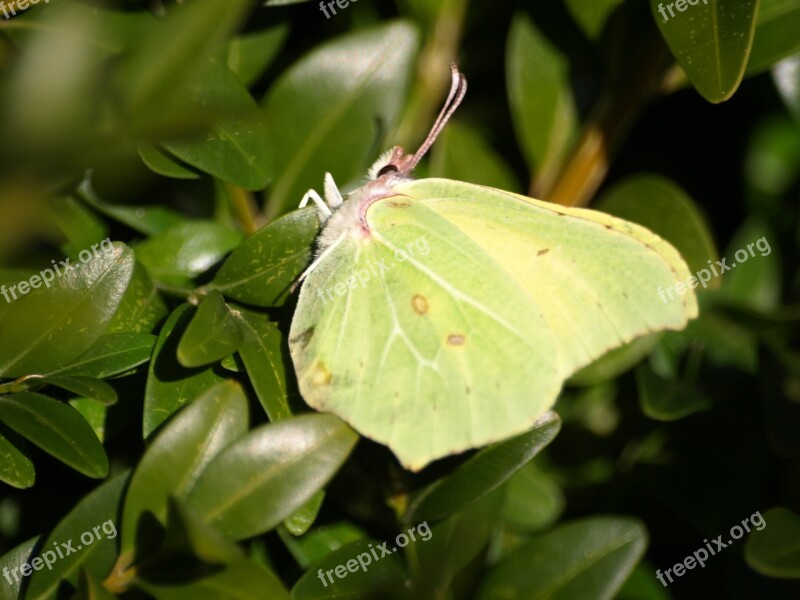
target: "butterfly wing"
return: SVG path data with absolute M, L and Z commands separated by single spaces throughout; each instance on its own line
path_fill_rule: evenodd
M 697 316 L 697 305 L 693 291 L 671 298 L 662 291 L 688 279 L 690 273 L 681 256 L 670 244 L 646 228 L 598 211 L 566 207 L 491 188 L 442 179 L 427 179 L 407 183 L 397 188 L 397 192 L 420 200 L 425 206 L 457 227 L 499 263 L 527 291 L 532 303 L 543 315 L 558 344 L 562 374 L 565 378 L 608 351 L 649 332 L 683 329 L 688 320 Z
M 290 335 L 290 347 L 303 397 L 312 407 L 339 415 L 362 434 L 390 447 L 406 467 L 418 470 L 437 458 L 509 437 L 530 427 L 554 402 L 565 378 L 603 353 L 649 331 L 682 328 L 697 311 L 692 293 L 664 304 L 656 291 L 686 278 L 689 271 L 676 251 L 666 242 L 639 226 L 593 211 L 560 207 L 485 187 L 446 180 L 430 179 L 398 184 L 395 196 L 375 202 L 366 214 L 372 236 L 365 239 L 348 238 L 309 275 L 302 288 Z
M 312 407 L 337 414 L 362 434 L 390 447 L 406 468 L 420 469 L 432 460 L 524 431 L 553 404 L 562 382 L 557 365 L 557 345 L 541 313 L 531 303 L 523 288 L 505 273 L 498 263 L 459 229 L 418 202 L 389 201 L 379 201 L 368 210 L 374 236 L 364 241 L 347 240 L 308 276 L 301 291 L 290 335 L 290 347 L 303 397 Z

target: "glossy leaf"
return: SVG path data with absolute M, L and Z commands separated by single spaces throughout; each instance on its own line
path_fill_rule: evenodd
M 273 423 L 291 416 L 287 393 L 287 374 L 291 372 L 284 350 L 281 333 L 275 323 L 270 322 L 267 316 L 242 308 L 238 308 L 238 322 L 242 332 L 243 340 L 239 353 L 257 395 L 269 418 Z
M 105 428 L 107 412 L 107 406 L 95 400 L 88 398 L 74 398 L 69 401 L 70 406 L 79 412 L 90 426 L 102 444 L 105 439 Z
M 168 499 L 172 497 L 182 500 L 187 498 L 210 461 L 221 451 L 246 433 L 248 421 L 248 412 L 246 399 L 240 387 L 232 382 L 223 382 L 210 389 L 184 410 L 179 413 L 160 431 L 146 451 L 133 476 L 127 493 L 122 522 L 121 564 L 131 560 L 136 540 L 137 528 L 145 525 L 140 521 L 145 513 L 163 523 L 166 519 Z
M 148 273 L 140 263 L 135 263 L 133 274 L 128 288 L 123 296 L 118 309 L 105 331 L 106 334 L 123 333 L 149 333 L 154 331 L 156 325 L 162 321 L 168 314 L 167 305 L 155 287 Z
M 295 207 L 310 186 L 321 186 L 324 173 L 328 171 L 342 184 L 362 176 L 373 156 L 380 138 L 393 124 L 399 115 L 418 43 L 418 34 L 409 23 L 396 22 L 350 34 L 320 45 L 286 71 L 271 88 L 263 103 L 275 159 L 276 180 L 270 190 L 267 215 L 273 217 Z
M 627 371 L 649 354 L 659 341 L 661 334 L 657 333 L 637 338 L 631 342 L 609 352 L 572 375 L 567 382 L 571 385 L 584 386 L 595 385 L 612 379 Z
M 119 222 L 146 236 L 154 236 L 170 228 L 185 222 L 185 218 L 172 210 L 161 206 L 135 206 L 117 205 L 105 202 L 94 192 L 90 180 L 86 179 L 79 188 L 79 195 L 85 202 L 102 214 Z
M 577 598 L 584 600 L 610 600 L 633 570 L 644 553 L 647 543 L 647 533 L 642 524 L 635 519 L 615 517 L 593 517 L 572 522 L 540 536 L 528 543 L 490 570 L 477 595 L 478 600 L 488 600 L 498 598 L 569 600 Z
M 82 376 L 103 379 L 129 371 L 148 361 L 157 338 L 151 334 L 129 333 L 112 333 L 101 337 L 85 352 L 60 369 L 47 373 L 48 377 L 58 376 L 63 377 Z
M 0 425 L 0 481 L 16 488 L 23 489 L 33 486 L 35 479 L 35 470 L 24 441 Z
M 251 537 L 270 530 L 299 508 L 327 483 L 348 456 L 359 436 L 332 414 L 309 414 L 260 427 L 227 448 L 214 459 L 200 476 L 188 499 L 188 503 L 212 525 L 234 539 Z
M 92 211 L 72 197 L 57 198 L 51 205 L 51 211 L 61 230 L 67 238 L 67 243 L 61 247 L 63 252 L 69 256 L 79 255 L 80 251 L 89 248 L 107 237 L 108 231 L 105 225 Z
M 442 177 L 496 188 L 519 193 L 520 187 L 513 173 L 500 156 L 489 146 L 484 137 L 470 127 L 451 121 L 439 137 L 432 151 L 429 172 L 430 177 Z
M 165 149 L 189 165 L 220 179 L 249 190 L 263 189 L 272 177 L 272 147 L 269 142 L 270 135 L 263 123 L 263 116 L 257 104 L 245 87 L 229 69 L 214 61 L 206 70 L 205 76 L 195 84 L 193 91 L 194 101 L 205 111 L 213 111 L 216 117 L 212 130 L 184 138 L 165 141 L 163 145 Z
M 685 0 L 673 4 L 650 0 L 651 10 L 660 30 L 675 57 L 698 92 L 708 101 L 718 103 L 729 99 L 737 89 L 742 80 L 753 42 L 759 0 L 710 0 L 693 4 Z
M 267 307 L 283 305 L 288 299 L 291 287 L 305 267 L 309 265 L 312 258 L 313 244 L 319 229 L 319 221 L 314 208 L 306 208 L 288 214 L 267 225 L 241 243 L 225 261 L 207 288 L 221 291 L 226 297 L 256 306 Z
M 569 84 L 568 61 L 558 48 L 552 44 L 526 16 L 519 14 L 514 17 L 509 34 L 506 55 L 506 74 L 510 107 L 517 140 L 527 160 L 530 171 L 535 174 L 539 185 L 549 186 L 577 130 L 577 116 Z
M 82 499 L 58 524 L 37 548 L 37 553 L 44 558 L 46 552 L 52 553 L 52 570 L 42 569 L 33 573 L 25 596 L 26 600 L 49 600 L 55 597 L 60 582 L 65 580 L 77 587 L 80 568 L 86 570 L 99 580 L 103 580 L 113 564 L 117 551 L 117 521 L 123 493 L 129 474 L 125 472 L 104 483 Z M 67 546 L 71 541 L 74 552 L 69 553 Z M 56 549 L 63 550 L 64 557 L 57 556 Z
M 565 501 L 563 493 L 554 479 L 538 468 L 534 462 L 530 462 L 508 480 L 504 501 L 503 512 L 504 521 L 516 530 L 525 531 L 537 531 L 552 524 L 557 520 L 564 508 Z
M 796 34 L 800 27 L 800 5 L 794 0 L 761 0 L 756 23 L 755 37 L 747 68 L 747 75 L 754 75 L 770 68 L 778 61 L 800 51 L 800 37 Z
M 150 145 L 141 144 L 137 148 L 137 152 L 144 163 L 155 173 L 168 177 L 179 179 L 198 179 L 200 176 L 197 172 L 186 166 L 163 150 L 157 147 Z
M 108 472 L 108 461 L 102 446 L 92 429 L 79 413 L 68 405 L 48 397 L 29 392 L 0 396 L 0 421 L 54 457 L 87 476 L 95 478 L 103 478 Z
M 314 564 L 297 582 L 292 590 L 292 600 L 319 600 L 347 598 L 353 600 L 369 600 L 375 598 L 406 598 L 404 591 L 406 576 L 400 560 L 396 554 L 373 562 L 371 551 L 373 546 L 377 547 L 379 543 L 364 539 L 345 545 Z M 346 569 L 344 577 L 338 577 L 335 569 L 342 566 Z M 363 570 L 357 561 L 359 557 L 367 566 Z M 321 579 L 319 575 L 320 569 L 323 574 Z M 368 559 L 374 564 L 366 564 Z M 348 560 L 351 568 L 347 569 Z
M 177 352 L 178 361 L 185 367 L 199 367 L 220 360 L 236 351 L 242 342 L 242 333 L 237 319 L 233 314 L 218 291 L 213 290 L 202 301 L 180 341 Z
M 407 523 L 438 520 L 453 514 L 468 504 L 489 494 L 523 467 L 537 454 L 554 439 L 560 429 L 561 421 L 555 413 L 551 412 L 544 415 L 532 429 L 509 440 L 495 444 L 481 450 L 461 465 L 449 476 L 437 481 L 423 491 L 413 500 L 406 519 Z
M 96 378 L 81 376 L 47 376 L 42 378 L 37 377 L 26 381 L 38 381 L 64 389 L 78 395 L 93 399 L 107 406 L 115 404 L 117 400 L 117 394 L 113 387 L 106 383 Z
M 352 523 L 344 521 L 317 526 L 312 528 L 302 536 L 296 537 L 290 533 L 283 527 L 279 527 L 277 531 L 281 539 L 295 560 L 302 568 L 306 569 L 313 563 L 320 561 L 337 550 L 353 542 L 366 539 L 368 535 L 362 529 Z
M 256 81 L 277 55 L 281 49 L 289 33 L 289 27 L 283 23 L 279 25 L 258 31 L 238 36 L 229 42 L 226 49 L 226 63 L 228 67 L 240 80 L 244 85 L 248 87 Z
M 425 529 L 419 530 L 425 521 L 414 524 L 417 541 L 409 543 L 404 550 L 408 557 L 412 578 L 411 588 L 415 591 L 412 597 L 424 592 L 436 591 L 440 597 L 450 586 L 456 575 L 487 547 L 493 531 L 499 520 L 503 495 L 503 491 L 498 489 L 440 523 L 431 527 L 429 539 L 425 540 L 423 536 Z
M 767 524 L 760 529 L 755 529 L 758 524 L 753 523 L 754 528 L 749 534 L 745 548 L 745 559 L 748 565 L 760 573 L 771 577 L 800 579 L 800 549 L 797 542 L 800 537 L 800 517 L 788 509 L 781 507 L 776 507 L 765 512 L 761 519 Z
M 9 304 L 0 304 L 0 327 L 2 327 L 4 343 L 0 347 L 0 376 L 14 377 L 51 371 L 59 368 L 88 349 L 100 336 L 118 307 L 130 280 L 133 268 L 133 253 L 122 244 L 115 244 L 113 253 L 100 252 L 89 261 L 55 279 L 50 288 L 42 287 L 31 290 L 28 294 Z M 59 339 L 59 344 L 52 344 L 52 339 Z
M 176 354 L 179 341 L 191 317 L 188 305 L 182 305 L 174 310 L 161 330 L 153 352 L 153 358 L 150 363 L 144 401 L 143 434 L 146 438 L 163 422 L 180 407 L 189 402 L 194 400 L 223 379 L 210 368 L 194 369 L 187 369 L 178 362 Z
M 782 99 L 797 123 L 800 123 L 800 52 L 782 60 L 776 64 L 772 72 L 776 87 Z
M 292 535 L 299 536 L 305 534 L 313 524 L 317 517 L 325 497 L 325 491 L 319 490 L 302 506 L 285 520 L 284 524 L 286 528 Z
M 21 597 L 22 584 L 25 582 L 25 578 L 19 570 L 23 564 L 28 562 L 35 555 L 34 551 L 41 538 L 37 537 L 29 540 L 19 545 L 0 557 L 0 572 L 8 573 L 8 577 L 0 577 L 0 598 L 7 600 L 15 600 Z
M 136 246 L 136 256 L 155 279 L 169 281 L 195 277 L 204 272 L 221 260 L 227 253 L 236 248 L 241 240 L 241 234 L 211 221 L 193 221 L 176 225 Z

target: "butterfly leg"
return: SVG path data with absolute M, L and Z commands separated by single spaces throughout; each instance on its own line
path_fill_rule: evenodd
M 324 180 L 324 188 L 325 198 L 331 208 L 336 208 L 343 204 L 343 198 L 331 174 L 326 172 Z
M 310 200 L 313 200 L 316 206 L 321 218 L 323 221 L 330 217 L 332 213 L 330 209 L 316 191 L 310 188 L 303 197 L 299 205 L 299 209 L 306 206 Z

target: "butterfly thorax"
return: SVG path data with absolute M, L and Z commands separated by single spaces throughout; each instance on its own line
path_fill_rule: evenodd
M 348 195 L 339 207 L 334 209 L 331 216 L 326 221 L 318 238 L 318 252 L 320 253 L 348 234 L 359 240 L 369 239 L 371 234 L 366 215 L 370 206 L 379 200 L 396 195 L 394 188 L 400 183 L 411 180 L 410 173 L 407 165 L 411 155 L 406 154 L 401 147 L 395 147 L 377 160 L 368 173 L 368 182 Z

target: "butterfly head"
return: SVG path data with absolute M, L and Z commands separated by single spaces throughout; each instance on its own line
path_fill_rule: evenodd
M 414 154 L 408 154 L 401 146 L 396 146 L 381 155 L 368 171 L 367 177 L 369 181 L 386 181 L 410 178 L 413 170 L 434 142 L 464 98 L 467 90 L 467 81 L 455 64 L 451 64 L 451 88 L 447 99 L 425 140 Z

